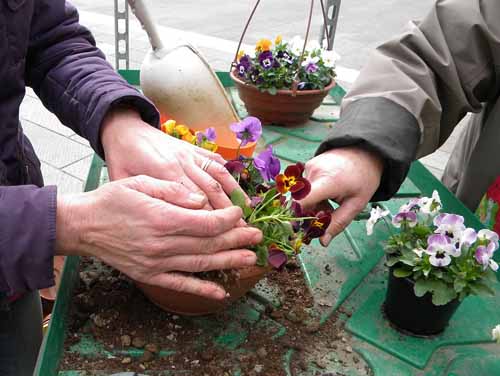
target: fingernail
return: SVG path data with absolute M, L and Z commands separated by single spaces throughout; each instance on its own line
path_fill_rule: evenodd
M 326 234 L 321 238 L 321 242 L 324 247 L 325 245 L 325 247 L 329 245 L 332 239 L 332 237 L 331 235 L 327 233 L 328 234 Z
M 226 296 L 226 292 L 224 290 L 218 289 L 215 294 L 215 298 L 219 300 L 221 300 L 225 298 Z
M 205 196 L 202 195 L 197 193 L 189 193 L 189 195 L 188 197 L 190 201 L 201 204 L 204 203 L 205 199 Z

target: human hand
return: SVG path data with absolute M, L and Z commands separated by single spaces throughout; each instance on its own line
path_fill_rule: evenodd
M 111 180 L 115 180 L 143 174 L 164 180 L 179 182 L 191 191 L 205 194 L 208 198 L 209 204 L 204 208 L 224 208 L 232 205 L 228 196 L 235 189 L 241 189 L 237 183 L 224 166 L 225 160 L 219 155 L 169 136 L 148 124 L 144 123 L 135 110 L 119 108 L 108 113 L 103 122 L 101 134 L 101 139 Z M 208 158 L 212 163 L 206 164 Z
M 193 278 L 173 271 L 192 272 L 238 268 L 254 265 L 256 261 L 255 253 L 242 247 L 259 244 L 263 236 L 258 229 L 247 227 L 235 227 L 242 215 L 241 209 L 233 206 L 223 209 L 207 211 L 201 209 L 206 202 L 204 196 L 190 192 L 184 185 L 143 176 L 139 176 L 106 184 L 95 191 L 71 196 L 59 196 L 57 206 L 56 253 L 93 256 L 123 272 L 133 279 L 145 283 L 216 299 L 224 299 L 225 290 L 214 283 Z
M 332 214 L 331 222 L 326 232 L 320 239 L 322 245 L 327 246 L 333 238 L 346 228 L 359 212 L 363 210 L 378 188 L 383 170 L 383 161 L 376 153 L 357 147 L 344 147 L 325 152 L 311 159 L 305 166 L 305 176 L 311 183 L 311 192 L 301 203 L 304 208 L 312 208 L 326 204 L 328 199 L 334 200 L 339 206 Z

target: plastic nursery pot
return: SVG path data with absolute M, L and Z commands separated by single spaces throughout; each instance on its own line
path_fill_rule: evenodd
M 437 306 L 432 303 L 432 297 L 430 293 L 426 293 L 423 297 L 417 297 L 414 292 L 414 281 L 409 278 L 398 278 L 393 275 L 393 267 L 389 271 L 388 289 L 387 287 L 386 298 L 383 307 L 386 317 L 394 327 L 405 334 L 422 337 L 437 335 L 443 332 L 460 303 L 458 299 L 453 300 L 445 305 Z
M 307 122 L 313 113 L 321 104 L 328 93 L 336 84 L 334 80 L 322 90 L 310 90 L 296 91 L 295 97 L 292 90 L 278 90 L 276 94 L 272 95 L 266 92 L 261 92 L 258 88 L 243 81 L 235 75 L 234 71 L 231 71 L 231 77 L 237 88 L 240 98 L 244 103 L 249 115 L 257 117 L 265 124 L 292 125 L 299 125 Z
M 240 298 L 255 286 L 255 284 L 265 276 L 270 269 L 257 266 L 243 268 L 238 270 L 239 274 L 239 278 L 231 283 L 224 284 L 225 291 L 229 293 L 229 297 L 221 301 L 213 300 L 188 293 L 180 292 L 168 289 L 136 282 L 137 285 L 151 301 L 162 309 L 166 311 L 182 315 L 194 316 L 203 315 L 214 313 L 222 310 L 230 304 Z
M 238 155 L 238 149 L 240 142 L 229 128 L 230 124 L 225 125 L 215 124 L 217 125 L 212 125 L 215 129 L 217 137 L 215 141 L 218 147 L 216 152 L 221 155 L 224 159 L 229 160 L 236 159 Z M 250 158 L 253 154 L 257 144 L 254 142 L 241 147 L 239 151 L 239 155 Z M 204 132 L 210 125 L 206 127 L 195 128 L 189 128 L 193 135 L 196 131 L 200 131 Z M 161 125 L 172 117 L 161 115 Z

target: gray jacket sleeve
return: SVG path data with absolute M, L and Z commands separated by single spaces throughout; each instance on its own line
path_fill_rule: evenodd
M 333 129 L 328 139 L 320 146 L 318 153 L 336 147 L 351 145 L 359 145 L 376 151 L 385 159 L 385 169 L 381 184 L 373 200 L 387 199 L 395 193 L 407 174 L 410 163 L 416 158 L 431 153 L 443 143 L 467 112 L 477 112 L 481 110 L 481 104 L 498 96 L 500 77 L 500 3 L 496 0 L 438 0 L 429 13 L 421 23 L 410 23 L 402 35 L 382 45 L 375 50 L 352 89 L 344 99 L 340 120 Z

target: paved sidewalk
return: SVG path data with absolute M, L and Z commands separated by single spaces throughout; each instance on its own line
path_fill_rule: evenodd
M 168 1 L 150 0 L 149 4 L 160 27 L 160 33 L 166 43 L 173 43 L 180 38 L 197 45 L 215 70 L 227 70 L 234 55 L 242 26 L 254 2 L 249 0 L 234 2 L 211 0 Z M 434 0 L 381 0 L 369 3 L 363 0 L 342 0 L 335 46 L 343 58 L 337 71 L 341 85 L 348 88 L 357 75 L 358 71 L 367 60 L 369 51 L 377 45 L 401 31 L 407 20 L 422 18 Z M 60 193 L 81 192 L 93 152 L 86 141 L 61 124 L 56 117 L 47 111 L 32 91 L 29 89 L 21 109 L 21 119 L 26 133 L 31 139 L 42 162 L 42 170 L 47 184 L 58 184 Z M 273 37 L 280 32 L 286 39 L 298 34 L 304 34 L 307 3 L 301 0 L 264 0 L 248 32 L 245 43 L 252 45 L 261 37 Z M 73 0 L 74 4 L 80 9 L 81 22 L 92 31 L 100 48 L 104 51 L 110 63 L 114 65 L 114 34 L 113 1 Z M 138 69 L 144 56 L 149 49 L 148 39 L 131 12 L 130 14 L 131 54 L 130 59 L 131 69 Z M 423 159 L 424 163 L 436 176 L 440 177 L 458 134 L 457 131 L 438 152 Z M 322 18 L 317 7 L 313 24 L 313 35 L 317 36 Z

